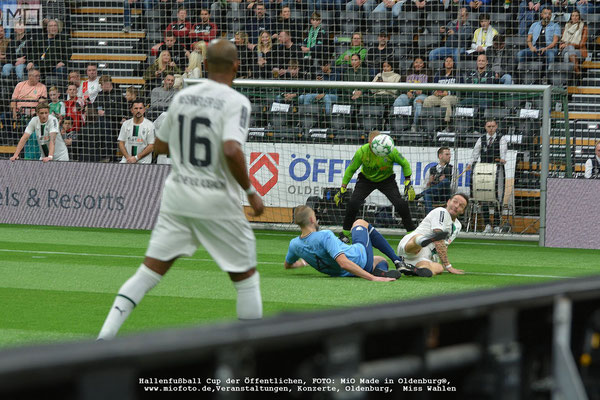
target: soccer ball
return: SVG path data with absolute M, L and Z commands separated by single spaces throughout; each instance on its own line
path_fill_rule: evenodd
M 389 155 L 393 151 L 394 147 L 394 143 L 392 138 L 385 134 L 381 134 L 376 136 L 371 143 L 371 149 L 374 154 L 378 156 L 384 157 Z

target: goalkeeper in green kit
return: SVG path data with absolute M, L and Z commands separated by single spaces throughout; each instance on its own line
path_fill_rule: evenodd
M 378 156 L 371 151 L 371 143 L 375 137 L 379 135 L 380 131 L 372 131 L 369 135 L 369 143 L 362 146 L 356 151 L 351 164 L 346 168 L 341 187 L 334 197 L 336 205 L 341 205 L 343 194 L 347 191 L 347 186 L 354 174 L 362 164 L 362 169 L 358 176 L 357 181 L 347 206 L 343 226 L 343 231 L 340 235 L 340 239 L 345 242 L 349 242 L 351 228 L 362 203 L 374 190 L 378 190 L 388 198 L 394 207 L 396 212 L 401 216 L 404 227 L 409 232 L 416 228 L 413 223 L 408 204 L 401 196 L 393 169 L 395 163 L 402 166 L 405 178 L 404 185 L 404 193 L 410 202 L 415 199 L 415 192 L 410 179 L 412 172 L 409 162 L 400 154 L 396 148 L 386 157 Z

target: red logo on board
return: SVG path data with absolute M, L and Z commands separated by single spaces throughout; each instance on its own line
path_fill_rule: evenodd
M 263 196 L 269 192 L 274 187 L 278 180 L 278 175 L 279 153 L 250 152 L 250 162 L 249 175 L 251 183 L 260 195 Z M 273 176 L 263 185 L 256 179 L 255 175 L 262 167 L 266 167 Z

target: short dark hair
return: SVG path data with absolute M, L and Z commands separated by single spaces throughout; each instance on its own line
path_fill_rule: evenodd
M 466 206 L 468 206 L 469 202 L 469 198 L 466 194 L 462 193 L 455 193 L 449 198 L 451 199 L 457 196 L 459 196 L 463 197 L 466 201 Z
M 437 152 L 438 157 L 445 151 L 450 149 L 449 147 L 443 146 L 444 147 L 440 147 Z
M 481 13 L 479 17 L 479 21 L 486 20 L 491 20 L 490 14 L 486 13 Z
M 131 107 L 132 109 L 135 104 L 142 104 L 144 108 L 145 106 L 145 102 L 141 99 L 136 99 L 132 101 Z

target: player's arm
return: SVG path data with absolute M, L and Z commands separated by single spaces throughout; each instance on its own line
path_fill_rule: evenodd
M 239 142 L 234 140 L 228 140 L 223 143 L 223 151 L 228 167 L 234 178 L 243 189 L 246 192 L 249 203 L 253 210 L 253 216 L 258 216 L 262 214 L 264 210 L 264 206 L 260 197 L 256 192 L 250 182 L 247 171 L 245 157 Z
M 285 269 L 291 269 L 304 267 L 308 265 L 308 263 L 304 260 L 300 258 L 298 260 L 291 264 L 286 261 L 285 260 L 284 265 Z
M 398 149 L 394 149 L 392 153 L 392 157 L 391 157 L 394 162 L 398 164 L 402 167 L 405 180 L 410 180 L 410 178 L 412 174 L 412 170 L 410 164 L 411 163 L 396 150 Z
M 362 164 L 362 147 L 356 151 L 354 156 L 350 165 L 346 169 L 342 181 L 342 187 L 345 189 L 355 173 Z
M 169 154 L 169 148 L 168 143 L 164 142 L 161 140 L 157 138 L 155 138 L 154 148 L 154 152 L 156 155 L 163 154 Z
M 44 157 L 41 161 L 46 162 L 53 160 L 55 149 L 55 142 L 57 134 L 56 132 L 50 132 L 50 137 L 48 145 L 48 156 Z
M 142 159 L 153 152 L 154 146 L 154 145 L 155 144 L 151 143 L 143 149 L 142 152 L 137 155 L 137 160 L 141 160 Z
M 448 260 L 447 251 L 447 246 L 443 240 L 434 242 L 434 244 L 436 251 L 445 270 L 452 274 L 464 274 L 464 270 L 454 269 Z
M 14 154 L 9 160 L 13 161 L 19 158 L 19 156 L 20 152 L 21 152 L 30 136 L 30 133 L 25 132 L 22 136 L 18 143 Z
M 371 281 L 393 281 L 396 279 L 392 278 L 378 277 L 373 275 L 366 271 L 346 257 L 345 254 L 341 253 L 334 260 L 339 264 L 341 268 L 347 271 L 355 276 Z

